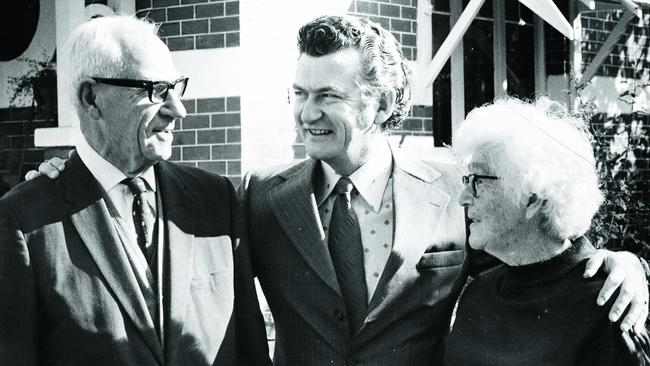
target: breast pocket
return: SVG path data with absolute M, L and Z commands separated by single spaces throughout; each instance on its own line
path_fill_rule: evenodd
M 191 283 L 191 291 L 196 292 L 215 292 L 223 290 L 223 288 L 229 284 L 233 282 L 233 273 L 232 268 L 229 268 L 217 271 L 207 274 L 200 276 L 196 276 L 192 278 Z
M 450 250 L 435 252 L 424 253 L 416 266 L 419 271 L 444 267 L 450 267 L 462 265 L 466 255 L 465 251 L 461 249 Z

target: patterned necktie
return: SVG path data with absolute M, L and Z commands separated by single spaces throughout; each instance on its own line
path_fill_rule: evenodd
M 351 330 L 353 334 L 361 327 L 365 319 L 367 311 L 367 290 L 363 259 L 363 252 L 360 229 L 357 215 L 351 205 L 351 193 L 354 187 L 349 178 L 343 176 L 335 186 L 336 197 L 333 207 L 329 230 L 328 246 L 343 298 L 346 305 Z
M 148 261 L 149 259 L 148 251 L 151 247 L 153 234 L 153 230 L 155 223 L 155 214 L 149 205 L 144 193 L 148 190 L 144 181 L 141 177 L 136 177 L 134 178 L 127 178 L 122 181 L 122 183 L 127 185 L 134 196 L 132 213 L 134 225 L 136 229 L 138 244 Z

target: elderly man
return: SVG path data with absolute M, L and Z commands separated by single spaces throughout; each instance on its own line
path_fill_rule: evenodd
M 407 158 L 388 145 L 384 132 L 399 126 L 407 114 L 410 101 L 410 75 L 399 45 L 390 32 L 363 18 L 327 16 L 309 22 L 300 29 L 298 39 L 300 51 L 294 85 L 294 118 L 310 159 L 291 166 L 270 168 L 246 175 L 241 187 L 253 265 L 275 319 L 276 335 L 274 362 L 278 365 L 435 365 L 440 363 L 442 339 L 447 333 L 453 307 L 470 269 L 477 271 L 475 256 L 466 253 L 463 211 L 456 203 L 461 190 L 460 175 L 455 166 L 427 164 Z M 640 294 L 630 321 L 647 312 L 645 281 L 637 259 L 628 254 L 636 271 L 625 287 L 625 293 L 636 286 Z
M 442 341 L 447 332 L 453 307 L 470 270 L 477 272 L 484 267 L 481 256 L 467 255 L 462 207 L 455 203 L 462 188 L 459 169 L 454 165 L 426 164 L 403 155 L 388 145 L 384 132 L 400 126 L 410 107 L 410 74 L 398 42 L 388 31 L 364 18 L 327 16 L 313 20 L 299 30 L 298 44 L 300 52 L 294 84 L 294 112 L 297 129 L 304 140 L 309 159 L 291 166 L 275 167 L 246 174 L 240 188 L 254 271 L 258 277 L 274 317 L 276 330 L 274 364 L 295 366 L 344 365 L 435 365 L 440 361 Z M 626 278 L 612 314 L 617 319 L 635 294 L 627 322 L 632 323 L 647 313 L 645 281 L 639 261 L 631 254 L 593 255 L 612 267 L 613 280 L 603 293 L 605 299 Z M 41 172 L 56 177 L 62 166 L 55 160 L 40 167 Z M 599 268 L 600 260 L 593 260 L 592 267 Z
M 70 101 L 77 111 L 83 138 L 58 181 L 40 177 L 17 187 L 0 200 L 0 365 L 270 365 L 262 318 L 256 296 L 246 244 L 240 240 L 243 231 L 240 205 L 232 184 L 224 178 L 195 169 L 164 162 L 170 155 L 174 120 L 187 114 L 180 100 L 188 82 L 175 68 L 169 51 L 156 34 L 156 25 L 129 17 L 107 17 L 89 21 L 76 29 L 64 54 L 75 65 L 67 81 Z
M 466 206 L 471 225 L 470 245 L 475 249 L 484 250 L 505 263 L 490 272 L 478 276 L 468 286 L 461 297 L 453 330 L 447 341 L 445 360 L 447 365 L 649 365 L 650 360 L 641 346 L 649 347 L 645 329 L 638 329 L 638 334 L 621 333 L 618 325 L 609 321 L 606 308 L 596 306 L 593 300 L 606 279 L 602 273 L 586 281 L 582 276 L 587 259 L 596 251 L 584 236 L 602 200 L 590 138 L 583 120 L 569 114 L 558 104 L 543 98 L 532 104 L 513 99 L 504 99 L 472 111 L 456 133 L 453 145 L 459 156 L 469 161 L 469 174 L 463 177 L 465 188 L 459 198 L 461 205 Z

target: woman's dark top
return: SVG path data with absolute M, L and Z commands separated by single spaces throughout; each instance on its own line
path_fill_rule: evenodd
M 647 335 L 622 334 L 619 325 L 608 320 L 608 313 L 616 295 L 604 306 L 596 305 L 596 299 L 606 277 L 600 273 L 592 279 L 582 278 L 586 261 L 595 250 L 586 238 L 580 238 L 568 249 L 561 254 L 544 262 L 516 267 L 502 265 L 478 277 L 468 285 L 461 297 L 452 331 L 446 341 L 444 358 L 446 365 L 518 365 L 641 365 L 650 364 L 640 345 L 647 341 Z

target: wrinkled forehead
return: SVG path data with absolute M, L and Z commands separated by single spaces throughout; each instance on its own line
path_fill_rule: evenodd
M 163 80 L 172 81 L 177 79 L 180 75 L 174 64 L 171 54 L 165 44 L 157 37 L 152 34 L 135 38 L 131 37 L 122 37 L 121 42 L 124 53 L 123 61 L 125 65 L 126 77 L 153 80 Z
M 468 170 L 472 173 L 479 174 L 486 174 L 491 172 L 492 168 L 490 165 L 491 150 L 487 146 L 483 145 L 479 145 L 473 153 L 470 161 L 468 166 Z

